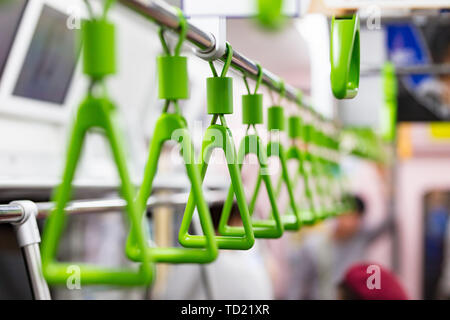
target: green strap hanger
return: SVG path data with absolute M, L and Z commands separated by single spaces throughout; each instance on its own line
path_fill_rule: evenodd
M 315 195 L 317 200 L 317 204 L 315 208 L 315 212 L 316 222 L 319 222 L 327 217 L 326 204 L 326 195 L 322 183 L 322 173 L 320 165 L 320 160 L 318 156 L 308 151 L 306 159 L 310 163 L 311 169 L 311 173 L 314 180 L 315 191 Z M 310 133 L 310 143 L 311 143 L 317 146 L 320 145 L 320 133 L 315 127 L 311 126 L 309 127 Z
M 143 181 L 137 197 L 137 205 L 142 223 L 145 223 L 146 204 L 152 191 L 152 186 L 163 145 L 170 140 L 178 142 L 181 147 L 180 152 L 183 158 L 191 186 L 192 201 L 197 205 L 201 225 L 205 240 L 204 248 L 171 248 L 148 247 L 146 253 L 151 260 L 156 262 L 177 263 L 207 263 L 215 260 L 218 254 L 217 244 L 214 237 L 214 230 L 208 206 L 202 191 L 202 182 L 199 169 L 195 163 L 194 149 L 187 126 L 187 122 L 179 112 L 178 99 L 188 99 L 188 83 L 187 58 L 179 54 L 187 32 L 187 23 L 180 9 L 179 11 L 180 23 L 180 37 L 175 49 L 175 55 L 172 56 L 164 37 L 164 30 L 160 29 L 160 38 L 164 51 L 164 55 L 158 57 L 157 61 L 159 76 L 159 98 L 167 100 L 162 114 L 156 124 L 150 146 L 147 164 L 145 169 Z M 134 234 L 131 233 L 127 243 L 127 255 L 133 260 L 139 261 L 142 255 L 134 240 Z M 176 107 L 176 113 L 167 113 L 171 101 Z M 187 227 L 184 219 L 180 232 L 180 237 L 184 236 L 182 230 Z
M 266 151 L 260 138 L 257 133 L 256 124 L 263 124 L 263 95 L 257 93 L 259 87 L 261 83 L 263 74 L 261 66 L 257 64 L 258 70 L 258 77 L 254 93 L 251 93 L 246 76 L 244 76 L 244 82 L 247 88 L 248 94 L 242 96 L 243 123 L 248 125 L 246 134 L 242 140 L 240 146 L 238 156 L 239 165 L 241 170 L 245 157 L 249 154 L 256 154 L 260 168 L 257 183 L 252 196 L 249 206 L 250 215 L 253 215 L 262 179 L 265 184 L 272 211 L 270 219 L 260 220 L 252 219 L 252 224 L 255 238 L 278 238 L 282 236 L 284 230 L 277 205 L 276 198 L 268 172 L 268 165 Z M 244 233 L 243 227 L 234 227 L 227 225 L 231 210 L 223 211 L 219 224 L 219 233 L 226 234 L 240 235 Z M 231 209 L 234 197 L 234 189 L 231 185 L 224 207 Z M 249 135 L 249 130 L 252 126 L 255 133 Z
M 276 157 L 279 159 L 281 166 L 281 174 L 276 187 L 275 196 L 278 198 L 281 192 L 282 184 L 284 183 L 288 192 L 289 200 L 289 206 L 286 213 L 281 216 L 282 223 L 285 230 L 295 231 L 300 229 L 302 223 L 298 208 L 295 201 L 294 192 L 291 179 L 289 177 L 286 154 L 283 146 L 279 140 L 275 141 L 271 137 L 267 146 L 267 157 Z M 268 108 L 268 127 L 270 138 L 273 132 L 279 131 L 283 131 L 285 126 L 284 109 L 280 106 L 281 102 L 285 95 L 285 88 L 284 81 L 280 80 L 280 100 L 277 105 Z M 258 189 L 261 182 L 259 178 L 257 184 Z
M 300 202 L 297 206 L 302 223 L 305 225 L 312 225 L 317 222 L 316 215 L 316 211 L 312 189 L 311 184 L 310 176 L 305 167 L 305 163 L 308 161 L 310 154 L 308 150 L 303 151 L 299 149 L 294 140 L 303 137 L 305 144 L 309 144 L 309 133 L 308 129 L 310 125 L 306 125 L 302 126 L 301 118 L 295 116 L 289 118 L 288 122 L 289 128 L 289 136 L 292 142 L 286 153 L 286 160 L 296 160 L 298 164 L 298 167 L 293 178 L 292 187 L 294 191 L 300 179 L 304 181 L 303 195 L 307 202 L 307 206 L 306 210 Z
M 320 198 L 321 206 L 320 214 L 321 213 L 320 219 L 324 219 L 333 215 L 334 217 L 336 208 L 334 206 L 333 200 L 331 196 L 331 188 L 333 184 L 333 180 L 332 173 L 330 169 L 328 159 L 324 158 L 319 155 L 314 155 L 314 169 L 316 173 L 317 185 L 317 191 Z M 314 142 L 316 146 L 321 147 L 327 147 L 326 139 L 326 135 L 320 130 L 316 129 L 314 135 Z
M 357 13 L 349 16 L 335 17 L 332 18 L 331 27 L 330 59 L 331 65 L 331 85 L 334 96 L 339 99 L 350 99 L 355 97 L 358 93 L 360 70 L 360 22 Z
M 243 233 L 238 235 L 223 233 L 219 231 L 220 235 L 215 238 L 220 249 L 234 249 L 245 250 L 250 249 L 253 245 L 255 240 L 249 211 L 245 196 L 244 189 L 242 182 L 235 148 L 231 132 L 227 126 L 224 114 L 233 114 L 233 96 L 232 77 L 225 77 L 230 66 L 233 54 L 232 47 L 227 43 L 227 52 L 226 61 L 220 77 L 218 75 L 214 67 L 213 62 L 210 62 L 211 69 L 214 76 L 207 79 L 207 105 L 208 113 L 213 115 L 210 127 L 206 131 L 202 146 L 201 161 L 200 167 L 201 171 L 201 178 L 204 179 L 208 166 L 209 160 L 214 149 L 221 149 L 224 151 L 231 180 L 231 185 L 235 194 L 243 225 Z M 205 247 L 205 237 L 202 235 L 189 235 L 188 229 L 191 222 L 195 207 L 194 197 L 192 191 L 189 197 L 180 231 L 180 242 L 183 246 L 190 247 Z M 226 212 L 231 210 L 232 203 L 226 202 L 222 212 L 222 216 Z M 215 124 L 220 117 L 221 124 Z
M 299 230 L 303 223 L 300 214 L 298 207 L 296 204 L 292 182 L 290 178 L 287 163 L 288 158 L 282 144 L 278 141 L 271 141 L 268 143 L 267 150 L 268 156 L 274 156 L 279 158 L 282 172 L 277 186 L 276 194 L 277 198 L 281 192 L 282 183 L 285 183 L 289 198 L 289 206 L 287 212 L 282 217 L 283 225 L 286 230 L 294 231 Z M 268 128 L 269 132 L 276 130 L 284 130 L 284 119 L 283 108 L 279 106 L 273 106 L 268 109 L 268 119 L 272 118 L 273 120 L 269 122 Z
M 123 143 L 117 120 L 116 107 L 106 96 L 106 91 L 103 97 L 95 97 L 92 92 L 95 85 L 103 83 L 103 79 L 108 75 L 115 73 L 115 27 L 105 18 L 84 21 L 82 26 L 84 63 L 84 73 L 91 78 L 92 83 L 86 98 L 80 105 L 71 132 L 65 163 L 62 182 L 55 191 L 53 198 L 55 205 L 46 222 L 41 246 L 43 275 L 49 284 L 66 284 L 69 276 L 71 276 L 69 267 L 76 265 L 80 268 L 80 284 L 111 285 L 131 286 L 136 285 L 147 285 L 152 281 L 153 266 L 144 254 L 141 258 L 142 263 L 138 269 L 130 268 L 117 268 L 96 266 L 78 262 L 61 263 L 56 261 L 57 252 L 60 240 L 64 230 L 67 218 L 65 208 L 72 195 L 72 183 L 81 153 L 86 134 L 92 129 L 101 129 L 110 145 L 121 183 L 120 192 L 126 203 L 126 213 L 132 229 L 135 234 L 137 246 L 144 252 L 146 240 L 145 234 L 140 226 L 138 210 L 134 202 L 135 191 L 129 175 Z M 105 16 L 109 8 L 105 7 Z
M 284 24 L 285 18 L 282 12 L 284 0 L 258 0 L 257 3 L 258 7 L 258 11 L 257 18 L 261 25 L 269 29 L 278 29 Z

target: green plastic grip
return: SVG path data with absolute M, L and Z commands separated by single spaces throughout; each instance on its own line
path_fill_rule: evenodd
M 212 124 L 206 131 L 202 147 L 200 170 L 202 180 L 205 177 L 207 170 L 210 157 L 215 149 L 220 149 L 224 150 L 233 190 L 242 221 L 244 233 L 240 235 L 221 235 L 215 236 L 216 241 L 220 249 L 226 249 L 249 250 L 254 244 L 255 238 L 251 223 L 251 219 L 246 200 L 235 149 L 231 131 L 223 125 Z M 188 228 L 191 222 L 195 207 L 195 200 L 192 191 L 191 192 L 185 210 L 179 236 L 179 240 L 182 245 L 186 247 L 200 248 L 205 246 L 205 235 L 190 235 Z M 227 202 L 223 209 L 222 214 L 230 209 L 231 204 Z
M 72 194 L 72 183 L 81 154 L 84 140 L 89 130 L 93 128 L 102 129 L 110 145 L 115 163 L 117 167 L 121 183 L 120 192 L 126 203 L 126 213 L 136 238 L 136 244 L 143 252 L 146 245 L 146 238 L 140 223 L 138 211 L 134 202 L 135 191 L 129 175 L 121 135 L 118 130 L 116 110 L 115 106 L 106 98 L 95 98 L 89 95 L 80 106 L 71 132 L 62 181 L 54 194 L 53 199 L 55 206 L 48 218 L 44 229 L 41 246 L 43 275 L 49 284 L 65 284 L 70 275 L 70 267 L 77 266 L 80 271 L 80 284 L 109 285 L 124 285 L 128 286 L 139 285 L 147 285 L 152 281 L 153 267 L 146 255 L 142 255 L 140 269 L 101 267 L 78 262 L 62 263 L 56 261 L 58 247 L 67 219 L 65 208 Z
M 218 250 L 214 235 L 214 230 L 208 206 L 204 197 L 201 185 L 202 183 L 199 171 L 194 158 L 194 149 L 185 120 L 181 115 L 177 114 L 163 113 L 157 121 L 150 147 L 147 164 L 145 169 L 143 181 L 137 197 L 137 204 L 141 221 L 145 218 L 146 206 L 148 199 L 151 194 L 152 190 L 153 181 L 157 171 L 157 167 L 162 148 L 165 142 L 172 140 L 180 144 L 180 151 L 183 158 L 191 186 L 192 202 L 197 206 L 201 225 L 205 240 L 204 249 L 194 249 L 167 247 L 168 248 L 156 247 L 147 247 L 146 252 L 148 258 L 155 262 L 178 263 L 208 263 L 216 259 L 218 254 Z M 134 234 L 135 233 L 131 232 L 127 242 L 126 252 L 129 258 L 139 262 L 142 257 L 139 247 L 136 246 Z M 190 223 L 185 218 L 180 229 L 180 237 L 184 236 L 184 231 L 189 228 Z
M 285 126 L 284 109 L 283 107 L 279 106 L 273 106 L 268 108 L 268 126 L 267 126 L 269 131 L 274 130 L 276 130 L 283 131 Z
M 272 29 L 276 29 L 280 28 L 285 20 L 285 18 L 282 13 L 283 4 L 284 0 L 258 0 L 257 3 L 258 13 L 257 18 L 261 25 L 267 28 Z
M 98 19 L 83 21 L 82 26 L 83 50 L 83 70 L 85 74 L 90 76 L 91 78 L 99 80 L 108 75 L 114 74 L 116 71 L 116 59 L 115 36 L 115 26 L 111 23 L 104 19 Z
M 333 17 L 331 24 L 331 37 L 330 52 L 331 72 L 330 76 L 332 89 L 334 96 L 338 99 L 349 99 L 353 98 L 357 95 L 359 86 L 360 66 L 360 23 L 358 15 L 355 14 L 350 16 L 337 17 Z
M 208 114 L 233 114 L 233 78 L 229 77 L 208 77 L 207 80 L 207 110 Z
M 270 177 L 267 173 L 268 169 L 267 164 L 267 158 L 266 151 L 258 135 L 255 134 L 251 135 L 246 135 L 243 139 L 240 145 L 238 157 L 239 165 L 241 170 L 244 159 L 248 154 L 256 154 L 260 166 L 259 175 L 265 185 L 270 203 L 271 207 L 271 216 L 269 219 L 261 220 L 252 219 L 253 232 L 256 238 L 278 238 L 282 236 L 284 230 L 276 201 L 276 196 L 271 183 Z M 223 211 L 219 224 L 219 233 L 226 235 L 232 235 L 237 236 L 245 233 L 244 227 L 233 227 L 227 225 L 230 214 L 234 196 L 234 188 L 231 184 L 224 207 L 229 209 Z M 249 206 L 250 215 L 253 215 L 254 210 L 261 183 L 260 178 L 255 188 Z
M 243 124 L 251 125 L 262 124 L 263 122 L 263 94 L 248 94 L 242 96 L 242 120 Z
M 300 138 L 301 136 L 301 127 L 302 129 L 301 122 L 301 118 L 298 116 L 290 116 L 288 119 L 288 136 L 292 139 Z
M 159 98 L 162 99 L 170 100 L 189 99 L 189 85 L 187 61 L 187 57 L 183 56 L 159 56 L 157 59 L 159 87 Z

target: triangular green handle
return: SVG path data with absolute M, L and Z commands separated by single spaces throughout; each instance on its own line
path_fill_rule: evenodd
M 357 95 L 359 86 L 360 66 L 360 24 L 358 15 L 354 15 L 341 17 L 333 17 L 331 24 L 331 37 L 330 52 L 331 72 L 330 77 L 332 90 L 335 97 L 339 99 L 349 99 L 353 98 Z
M 280 196 L 282 183 L 283 182 L 285 183 L 289 198 L 289 207 L 288 212 L 281 216 L 281 217 L 285 230 L 299 230 L 302 225 L 302 221 L 296 203 L 293 189 L 291 180 L 289 177 L 286 154 L 283 147 L 280 142 L 276 141 L 270 141 L 267 146 L 267 157 L 275 157 L 279 158 L 282 172 L 275 193 L 276 197 Z
M 265 149 L 261 140 L 258 135 L 252 134 L 254 135 L 246 135 L 241 142 L 238 155 L 239 167 L 242 169 L 243 162 L 246 155 L 251 154 L 256 154 L 260 167 L 258 177 L 264 181 L 271 206 L 272 209 L 271 218 L 264 220 L 252 220 L 253 231 L 256 238 L 278 238 L 282 236 L 284 229 L 276 202 L 275 195 L 269 175 L 266 173 L 268 169 L 267 164 L 267 157 Z M 231 210 L 223 210 L 219 225 L 219 232 L 224 235 L 242 235 L 244 231 L 243 227 L 233 227 L 227 225 Z M 257 183 L 251 200 L 249 206 L 250 215 L 253 215 L 255 204 L 261 183 Z M 234 200 L 234 189 L 232 184 L 229 189 L 228 196 L 225 203 L 224 208 L 230 208 Z
M 320 206 L 318 209 L 316 206 L 316 218 L 319 220 L 323 220 L 329 216 L 330 214 L 327 209 L 326 202 L 325 204 L 326 196 L 325 192 L 322 182 L 321 177 L 323 177 L 323 172 L 321 166 L 321 161 L 318 157 L 314 155 L 309 153 L 308 158 L 311 165 L 311 172 L 315 180 L 316 194 L 317 192 L 318 202 Z
M 215 260 L 218 254 L 218 249 L 214 236 L 215 234 L 208 206 L 204 197 L 202 189 L 202 182 L 198 166 L 195 164 L 194 149 L 187 127 L 185 119 L 181 115 L 177 114 L 163 113 L 157 121 L 151 143 L 143 181 L 137 197 L 137 206 L 140 216 L 140 221 L 145 221 L 144 214 L 146 210 L 146 204 L 152 191 L 152 184 L 157 171 L 157 167 L 161 151 L 163 144 L 169 140 L 177 141 L 181 147 L 181 153 L 191 185 L 192 202 L 197 206 L 200 220 L 205 239 L 204 249 L 179 248 L 171 247 L 162 248 L 160 247 L 148 247 L 146 253 L 151 260 L 156 262 L 177 263 L 207 263 Z M 131 232 L 127 242 L 126 252 L 130 259 L 140 261 L 142 255 L 134 240 L 134 234 Z M 180 238 L 183 233 L 184 227 L 180 228 Z
M 244 233 L 239 236 L 226 236 L 228 235 L 215 236 L 219 249 L 229 249 L 246 250 L 251 248 L 254 244 L 255 239 L 251 223 L 251 219 L 246 201 L 234 144 L 231 132 L 228 128 L 222 125 L 212 124 L 206 131 L 202 146 L 201 161 L 200 168 L 202 181 L 204 179 L 208 167 L 208 163 L 214 149 L 222 149 L 224 150 L 231 181 L 240 213 L 243 225 Z M 206 242 L 205 236 L 201 235 L 189 235 L 188 230 L 191 222 L 195 207 L 195 201 L 193 193 L 191 191 L 185 211 L 179 234 L 179 241 L 183 246 L 188 247 L 200 248 L 205 246 Z M 223 211 L 230 209 L 224 206 Z
M 292 189 L 295 190 L 299 178 L 302 177 L 304 181 L 304 186 L 303 190 L 305 198 L 308 202 L 309 208 L 306 210 L 302 209 L 299 203 L 298 208 L 299 214 L 304 225 L 312 225 L 316 223 L 316 209 L 314 203 L 310 180 L 305 168 L 304 165 L 306 155 L 296 146 L 292 146 L 287 149 L 286 154 L 286 160 L 296 160 L 298 163 L 298 169 L 292 181 Z
M 80 284 L 113 285 L 148 285 L 152 279 L 153 267 L 146 256 L 142 256 L 142 264 L 138 270 L 132 269 L 103 267 L 76 262 L 60 263 L 56 261 L 58 247 L 65 225 L 67 216 L 65 210 L 67 204 L 71 197 L 72 191 L 72 183 L 80 156 L 86 134 L 91 128 L 99 128 L 103 130 L 110 145 L 115 163 L 117 167 L 121 183 L 120 193 L 127 203 L 126 212 L 132 228 L 135 234 L 137 246 L 144 251 L 145 245 L 145 235 L 140 226 L 139 215 L 134 201 L 135 191 L 128 172 L 124 150 L 120 134 L 117 128 L 115 107 L 110 101 L 104 98 L 95 98 L 89 95 L 79 107 L 77 115 L 71 133 L 66 159 L 62 182 L 56 190 L 53 199 L 55 206 L 47 220 L 45 227 L 41 246 L 43 274 L 49 284 L 65 284 L 70 274 L 68 268 L 75 265 L 80 269 Z

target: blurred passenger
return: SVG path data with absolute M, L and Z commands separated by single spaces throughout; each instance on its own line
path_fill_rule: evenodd
M 270 276 L 267 269 L 262 255 L 258 247 L 258 241 L 251 250 L 220 250 L 217 260 L 208 265 L 202 266 L 197 264 L 177 265 L 171 267 L 165 292 L 162 299 L 196 299 L 248 300 L 253 299 L 260 300 L 273 299 L 274 297 Z M 211 206 L 210 210 L 214 226 L 217 233 L 217 231 L 223 207 L 223 203 L 218 203 Z M 232 226 L 242 226 L 239 210 L 236 204 L 234 204 L 230 216 L 228 224 Z
M 429 203 L 425 217 L 425 244 L 424 279 L 424 299 L 434 299 L 438 298 L 438 293 L 443 272 L 445 244 L 446 231 L 448 218 L 448 199 L 446 193 L 437 191 L 429 193 Z
M 365 205 L 361 198 L 354 196 L 350 196 L 351 200 L 355 203 L 354 210 L 341 215 L 335 219 L 334 224 L 332 228 L 320 233 L 312 235 L 306 239 L 299 252 L 294 256 L 292 265 L 293 279 L 290 288 L 289 299 L 337 299 L 337 287 L 345 272 L 352 264 L 365 259 L 365 253 L 369 245 L 392 226 L 392 219 L 387 219 L 377 227 L 372 229 L 366 228 L 363 224 L 363 217 L 365 213 Z
M 444 251 L 443 268 L 439 288 L 439 298 L 442 299 L 450 300 L 450 218 L 448 221 L 446 231 L 446 238 L 445 242 Z
M 383 267 L 377 264 L 362 263 L 351 266 L 346 272 L 338 288 L 338 298 L 344 300 L 407 300 L 408 298 L 403 288 L 395 275 Z

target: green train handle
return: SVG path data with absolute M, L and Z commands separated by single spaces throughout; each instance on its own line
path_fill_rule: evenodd
M 289 206 L 287 211 L 281 217 L 284 229 L 290 231 L 295 231 L 299 230 L 303 223 L 302 222 L 298 208 L 295 200 L 294 191 L 288 170 L 286 154 L 283 146 L 280 141 L 273 141 L 271 138 L 267 146 L 267 157 L 275 157 L 279 159 L 281 166 L 281 175 L 279 178 L 275 192 L 275 197 L 278 198 L 281 192 L 282 183 L 284 183 L 288 192 L 289 202 Z M 276 131 L 283 131 L 285 119 L 284 116 L 284 109 L 280 106 L 273 106 L 268 109 L 268 129 L 269 133 Z M 257 187 L 259 188 L 262 179 L 258 176 Z
M 145 168 L 143 181 L 138 193 L 136 202 L 140 215 L 140 221 L 145 224 L 145 214 L 147 201 L 152 192 L 153 183 L 157 170 L 162 148 L 167 141 L 176 141 L 181 147 L 180 151 L 191 186 L 192 198 L 198 209 L 200 222 L 205 239 L 205 248 L 159 247 L 147 247 L 146 253 L 153 262 L 176 263 L 209 263 L 216 259 L 219 251 L 214 236 L 215 234 L 208 206 L 203 194 L 202 183 L 199 170 L 195 162 L 194 147 L 187 127 L 187 123 L 180 113 L 178 103 L 178 99 L 185 99 L 189 97 L 188 81 L 187 58 L 180 55 L 181 47 L 187 32 L 187 23 L 181 11 L 177 10 L 180 18 L 180 36 L 172 56 L 164 37 L 164 29 L 160 29 L 159 36 L 165 53 L 157 58 L 159 81 L 159 98 L 167 100 L 162 114 L 157 121 L 151 141 L 147 163 Z M 127 257 L 138 262 L 142 255 L 134 240 L 134 234 L 130 232 L 126 247 Z M 167 113 L 171 102 L 175 105 L 176 113 Z M 180 238 L 184 230 L 190 226 L 183 225 L 180 229 Z
M 257 5 L 258 11 L 257 18 L 261 25 L 269 29 L 278 29 L 283 23 L 285 19 L 282 13 L 283 6 L 284 0 L 258 0 Z
M 299 181 L 301 177 L 304 182 L 303 194 L 308 203 L 308 209 L 303 209 L 301 203 L 297 203 L 297 206 L 300 218 L 303 225 L 314 225 L 316 222 L 316 212 L 315 205 L 313 199 L 313 195 L 310 183 L 310 179 L 304 165 L 305 157 L 300 150 L 296 145 L 291 145 L 286 151 L 286 161 L 294 160 L 298 163 L 298 167 L 292 180 L 292 189 L 295 190 Z
M 88 131 L 93 128 L 98 128 L 103 130 L 109 142 L 118 171 L 121 183 L 121 194 L 127 203 L 126 210 L 132 228 L 136 235 L 137 244 L 141 249 L 145 248 L 144 232 L 140 227 L 137 211 L 134 202 L 135 192 L 127 168 L 123 146 L 117 123 L 114 105 L 107 99 L 88 96 L 80 106 L 71 134 L 66 159 L 62 182 L 53 197 L 55 207 L 48 218 L 44 231 L 41 248 L 43 273 L 48 284 L 65 284 L 70 275 L 69 271 L 71 266 L 76 265 L 80 271 L 80 284 L 85 285 L 90 284 L 101 285 L 148 285 L 152 279 L 152 271 L 148 258 L 142 257 L 142 264 L 139 270 L 127 269 L 116 269 L 85 264 L 76 262 L 62 263 L 56 262 L 57 249 L 67 220 L 65 208 L 71 196 L 73 179 L 82 150 L 83 142 Z
M 55 207 L 51 212 L 46 222 L 41 246 L 43 274 L 49 284 L 66 284 L 72 267 L 76 265 L 80 271 L 80 283 L 96 285 L 119 285 L 124 286 L 147 285 L 151 283 L 153 276 L 153 264 L 143 254 L 139 268 L 113 268 L 75 262 L 60 263 L 56 259 L 58 247 L 67 219 L 65 208 L 72 195 L 72 183 L 82 151 L 84 140 L 88 131 L 95 128 L 102 130 L 108 140 L 119 175 L 120 181 L 120 193 L 125 200 L 127 217 L 136 236 L 136 245 L 144 252 L 146 241 L 145 234 L 139 222 L 139 215 L 134 201 L 135 191 L 129 175 L 122 139 L 117 119 L 116 108 L 112 102 L 106 97 L 94 97 L 92 93 L 94 85 L 102 82 L 105 76 L 115 73 L 115 29 L 113 24 L 109 23 L 106 19 L 107 12 L 112 2 L 108 1 L 104 13 L 104 18 L 84 21 L 82 27 L 84 73 L 91 78 L 91 86 L 87 96 L 79 107 L 73 124 L 66 156 L 62 181 L 53 196 Z
M 146 204 L 151 193 L 153 181 L 157 171 L 157 167 L 161 152 L 162 147 L 168 140 L 174 140 L 179 143 L 181 148 L 180 152 L 183 158 L 187 174 L 191 185 L 192 201 L 197 207 L 202 230 L 205 238 L 204 245 L 201 249 L 166 247 L 146 247 L 146 253 L 154 262 L 177 263 L 208 263 L 216 259 L 218 254 L 218 250 L 214 235 L 214 230 L 208 206 L 204 198 L 201 183 L 201 179 L 197 164 L 195 163 L 194 148 L 187 127 L 185 119 L 181 115 L 165 113 L 161 115 L 156 124 L 154 134 L 151 143 L 147 163 L 144 174 L 144 178 L 136 200 L 138 205 L 141 222 L 144 216 Z M 139 250 L 134 244 L 134 234 L 130 233 L 130 236 L 127 242 L 127 254 L 130 259 L 138 261 L 142 255 Z M 180 238 L 184 234 L 184 230 L 189 229 L 190 220 L 188 224 L 184 218 L 179 233 Z
M 350 99 L 355 97 L 358 93 L 360 72 L 360 22 L 357 14 L 339 17 L 333 16 L 331 24 L 331 35 L 330 52 L 331 72 L 330 76 L 332 92 L 337 99 Z
M 276 202 L 275 195 L 269 175 L 267 173 L 268 168 L 267 163 L 267 158 L 264 146 L 259 136 L 255 134 L 244 136 L 241 143 L 238 155 L 239 167 L 242 169 L 244 157 L 250 154 L 256 154 L 260 168 L 258 175 L 258 181 L 263 181 L 266 187 L 267 193 L 271 207 L 271 216 L 269 219 L 261 220 L 252 219 L 253 230 L 255 238 L 278 238 L 282 236 L 284 229 Z M 228 226 L 227 224 L 230 214 L 230 210 L 224 211 L 221 217 L 219 225 L 219 231 L 221 234 L 234 235 L 242 235 L 244 232 L 243 227 L 238 227 Z M 248 206 L 250 215 L 253 215 L 257 198 L 261 183 L 257 183 Z M 234 195 L 234 190 L 232 185 L 229 190 L 227 198 L 225 202 L 225 207 L 229 208 L 233 201 Z
M 317 215 L 311 185 L 310 177 L 305 167 L 305 163 L 309 156 L 309 150 L 301 151 L 294 141 L 299 138 L 304 138 L 305 143 L 309 143 L 309 136 L 307 130 L 307 126 L 303 126 L 300 117 L 296 116 L 291 116 L 288 120 L 288 134 L 292 142 L 290 147 L 286 150 L 286 161 L 292 160 L 297 161 L 298 167 L 292 180 L 292 188 L 294 191 L 301 177 L 304 182 L 303 195 L 308 203 L 308 209 L 302 209 L 302 204 L 298 202 L 297 206 L 299 211 L 299 215 L 301 218 L 302 224 L 307 225 L 314 225 L 317 221 Z
M 211 124 L 206 130 L 202 145 L 201 157 L 199 166 L 202 180 L 204 179 L 212 153 L 215 149 L 221 149 L 224 151 L 231 182 L 236 198 L 237 205 L 239 209 L 243 226 L 243 234 L 239 235 L 229 235 L 223 234 L 214 236 L 219 249 L 224 249 L 247 250 L 254 246 L 255 239 L 250 214 L 246 200 L 236 152 L 231 132 L 228 127 L 224 115 L 233 113 L 233 83 L 231 77 L 226 77 L 233 55 L 233 48 L 227 43 L 226 61 L 220 77 L 211 61 L 210 64 L 213 76 L 207 79 L 207 109 L 208 113 L 213 115 Z M 193 235 L 189 234 L 189 226 L 191 222 L 195 208 L 194 196 L 191 192 L 186 206 L 179 236 L 179 241 L 184 247 L 201 248 L 205 246 L 205 235 Z M 230 211 L 233 203 L 225 203 L 222 212 Z M 221 124 L 215 124 L 220 118 Z
M 257 183 L 248 206 L 250 215 L 252 216 L 252 224 L 255 238 L 277 238 L 281 237 L 284 231 L 270 177 L 268 173 L 267 157 L 264 145 L 257 133 L 256 125 L 263 123 L 263 95 L 257 93 L 262 81 L 263 72 L 261 67 L 258 63 L 258 75 L 255 88 L 254 93 L 251 92 L 246 76 L 243 77 L 248 93 L 242 96 L 242 123 L 248 127 L 246 133 L 240 144 L 238 155 L 239 166 L 241 171 L 246 156 L 250 154 L 256 155 L 260 168 L 258 172 L 258 176 Z M 253 215 L 262 180 L 265 184 L 267 193 L 272 210 L 268 219 L 255 219 Z M 219 225 L 219 233 L 229 235 L 241 235 L 245 232 L 242 227 L 235 227 L 227 225 L 231 211 L 227 210 L 222 213 Z M 234 196 L 234 191 L 231 185 L 225 203 L 225 207 L 229 208 L 233 202 Z M 248 134 L 252 127 L 255 134 Z
M 316 222 L 323 220 L 327 217 L 326 206 L 326 196 L 324 190 L 322 186 L 322 174 L 320 166 L 320 161 L 318 157 L 314 154 L 308 151 L 305 155 L 305 159 L 310 165 L 311 170 L 311 174 L 314 180 L 315 194 L 317 201 L 315 209 Z M 318 136 L 316 128 L 310 125 L 308 128 L 310 132 L 309 136 L 310 138 L 309 143 L 317 144 L 317 136 Z
M 324 220 L 328 216 L 327 205 L 326 193 L 325 189 L 323 185 L 324 171 L 322 159 L 317 155 L 310 152 L 307 156 L 307 160 L 308 160 L 311 166 L 311 172 L 314 179 L 314 183 L 318 200 L 318 207 L 316 207 L 316 217 L 320 220 Z M 311 126 L 309 127 L 310 133 L 310 142 L 319 148 L 321 145 L 321 131 L 316 128 Z

